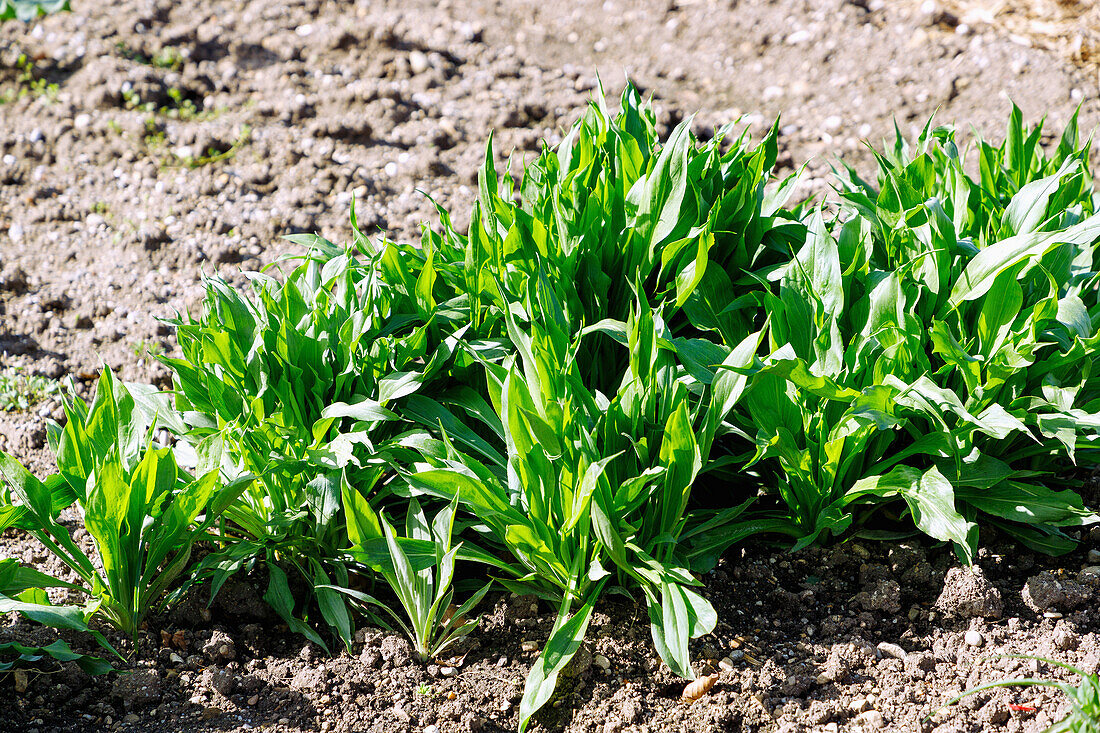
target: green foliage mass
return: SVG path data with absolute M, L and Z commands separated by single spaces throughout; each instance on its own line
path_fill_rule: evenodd
M 873 184 L 840 162 L 828 200 L 790 204 L 798 177 L 775 178 L 777 126 L 756 143 L 731 124 L 701 143 L 686 120 L 660 141 L 652 110 L 628 87 L 615 114 L 599 96 L 556 148 L 545 148 L 518 180 L 497 173 L 490 139 L 467 231 L 459 232 L 445 208 L 417 245 L 364 237 L 352 212 L 353 242 L 344 248 L 314 235 L 292 237 L 307 253 L 254 274 L 244 290 L 209 277 L 202 312 L 174 320 L 181 358 L 159 357 L 175 374 L 169 395 L 104 377 L 94 405 L 68 404 L 66 425 L 50 431 L 60 473 L 41 483 L 8 457 L 1 464 L 11 489 L 0 505 L 0 525 L 26 528 L 75 570 L 90 601 L 79 619 L 102 618 L 131 633 L 150 609 L 207 579 L 215 593 L 234 571 L 262 568 L 268 582 L 265 598 L 291 628 L 326 648 L 334 638 L 351 647 L 357 611 L 384 608 L 427 661 L 475 628 L 469 616 L 490 587 L 466 565 L 476 563 L 505 589 L 535 595 L 558 609 L 557 621 L 528 679 L 520 707 L 521 730 L 554 693 L 557 677 L 583 643 L 591 616 L 606 592 L 620 592 L 645 602 L 655 649 L 673 672 L 692 679 L 691 640 L 713 631 L 717 618 L 697 578 L 737 541 L 764 532 L 795 549 L 849 532 L 889 538 L 919 532 L 952 545 L 965 563 L 993 530 L 1052 555 L 1073 547 L 1073 529 L 1099 521 L 1075 491 L 1074 464 L 1095 465 L 1100 424 L 1100 322 L 1097 200 L 1074 116 L 1057 146 L 1047 150 L 1014 108 L 1003 144 L 974 141 L 968 166 L 952 128 L 927 125 L 911 146 L 900 135 L 880 153 Z M 56 514 L 74 502 L 81 506 L 103 570 L 57 531 Z M 190 547 L 208 537 L 218 543 L 201 562 L 190 564 Z M 158 427 L 170 432 L 172 448 L 152 443 Z

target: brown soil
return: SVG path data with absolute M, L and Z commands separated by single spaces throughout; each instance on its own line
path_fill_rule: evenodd
M 377 1 L 270 0 L 73 2 L 77 10 L 31 24 L 0 24 L 0 135 L 0 366 L 15 365 L 88 388 L 104 362 L 130 380 L 164 383 L 167 375 L 148 355 L 172 348 L 171 331 L 156 319 L 194 308 L 201 296 L 200 273 L 217 271 L 232 280 L 294 249 L 279 235 L 316 230 L 336 242 L 347 238 L 350 200 L 368 230 L 410 239 L 435 211 L 420 190 L 464 217 L 488 132 L 495 128 L 498 164 L 516 166 L 579 116 L 601 74 L 608 92 L 618 92 L 627 73 L 653 96 L 664 129 L 693 113 L 699 134 L 738 116 L 758 134 L 782 111 L 782 167 L 810 161 L 805 192 L 820 190 L 832 155 L 841 154 L 870 171 L 860 140 L 918 128 L 929 115 L 996 137 L 1013 98 L 1032 121 L 1045 114 L 1056 132 L 1080 102 L 1086 130 L 1100 121 L 1092 40 L 1098 30 L 1088 3 L 1005 3 L 838 0 Z M 661 667 L 652 650 L 644 609 L 613 595 L 592 623 L 589 646 L 538 722 L 539 729 L 581 731 L 918 729 L 925 715 L 968 685 L 1046 669 L 1026 661 L 985 658 L 1006 651 L 1049 655 L 1095 672 L 1100 666 L 1100 630 L 1094 533 L 1075 554 L 1052 561 L 1005 546 L 982 552 L 979 576 L 958 571 L 948 551 L 921 543 L 856 543 L 793 555 L 760 544 L 736 551 L 703 580 L 721 616 L 718 630 L 694 647 L 700 673 L 733 659 L 710 694 L 691 706 L 678 701 L 683 684 Z M 278 629 L 257 596 L 264 579 L 246 578 L 221 593 L 208 614 L 199 598 L 153 623 L 132 654 L 133 674 L 91 679 L 68 665 L 16 692 L 10 675 L 0 679 L 0 731 L 443 731 L 514 731 L 522 681 L 553 620 L 552 610 L 527 598 L 490 597 L 469 649 L 451 665 L 416 665 L 401 637 L 367 629 L 351 653 L 332 658 Z M 986 694 L 940 714 L 926 727 L 938 731 L 1039 730 L 1068 709 L 1064 699 L 1031 688 Z M 0 414 L 0 446 L 45 474 L 44 419 L 59 409 L 47 403 L 30 414 Z M 0 556 L 48 564 L 35 542 L 11 532 L 0 537 Z M 0 639 L 44 639 L 42 632 L 9 618 Z M 34 62 L 30 81 L 16 63 L 21 54 Z M 965 644 L 967 629 L 984 635 L 980 648 Z

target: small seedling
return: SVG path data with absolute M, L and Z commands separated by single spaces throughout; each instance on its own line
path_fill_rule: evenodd
M 26 374 L 24 370 L 18 367 L 12 367 L 0 370 L 0 411 L 24 411 L 32 408 L 50 397 L 60 392 L 60 384 L 55 381 L 39 376 Z
M 1070 713 L 1062 720 L 1047 728 L 1044 733 L 1100 733 L 1100 677 L 1088 673 L 1071 665 L 1047 658 L 1028 655 L 1000 655 L 994 658 L 1006 658 L 1036 660 L 1065 669 L 1081 677 L 1081 684 L 1076 687 L 1068 683 L 1052 679 L 1038 679 L 1030 677 L 1017 678 L 979 685 L 962 693 L 928 715 L 926 720 L 930 720 L 938 712 L 969 696 L 996 688 L 1019 686 L 1049 687 L 1060 690 L 1068 697 L 1071 705 Z M 1036 709 L 1030 706 L 1009 704 L 1009 708 L 1015 711 L 1032 712 Z
M 251 136 L 251 128 L 247 125 L 243 125 L 234 143 L 226 150 L 220 152 L 213 148 L 207 149 L 206 154 L 195 157 L 188 155 L 180 156 L 173 153 L 176 165 L 193 169 L 223 161 L 232 159 L 249 140 Z
M 138 359 L 153 358 L 158 358 L 164 356 L 166 352 L 164 345 L 160 342 L 155 340 L 140 339 L 131 345 L 131 351 Z
M 59 89 L 57 84 L 49 82 L 40 76 L 33 60 L 24 54 L 20 54 L 16 62 L 19 73 L 16 79 L 16 87 L 0 93 L 0 104 L 11 102 L 29 95 L 45 99 L 52 102 L 56 97 Z

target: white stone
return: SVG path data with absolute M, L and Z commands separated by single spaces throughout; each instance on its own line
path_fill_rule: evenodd
M 418 50 L 414 50 L 409 55 L 409 62 L 411 71 L 415 74 L 420 74 L 426 71 L 430 68 L 430 63 L 426 54 Z

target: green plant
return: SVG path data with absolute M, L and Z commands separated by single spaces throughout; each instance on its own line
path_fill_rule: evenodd
M 144 101 L 138 92 L 129 88 L 122 90 L 121 94 L 125 105 L 128 109 L 140 111 L 170 119 L 184 121 L 204 121 L 212 119 L 220 115 L 223 109 L 201 110 L 192 99 L 185 97 L 183 91 L 176 87 L 172 87 L 167 90 L 169 103 L 158 107 L 154 101 Z M 242 145 L 246 142 L 250 131 L 246 125 L 238 139 Z M 222 153 L 214 151 L 209 153 L 211 157 Z M 155 60 L 148 63 L 155 64 Z M 146 128 L 150 126 L 147 121 Z
M 60 383 L 41 376 L 27 375 L 23 369 L 16 367 L 0 368 L 0 411 L 25 411 L 34 407 L 52 396 L 60 393 Z
M 65 605 L 61 606 L 52 604 L 45 588 L 63 588 L 73 590 L 81 590 L 78 586 L 61 581 L 31 568 L 22 565 L 14 559 L 0 559 L 0 614 L 18 613 L 28 619 L 55 628 L 87 633 L 92 636 L 102 648 L 118 656 L 117 652 L 100 632 L 88 627 L 88 618 L 91 614 L 78 607 Z M 12 525 L 21 515 L 21 510 L 6 501 L 0 501 L 0 527 L 5 528 Z M 90 674 L 98 674 L 100 669 L 109 670 L 109 664 L 103 669 L 104 661 L 94 657 L 85 657 L 77 663 Z M 64 655 L 63 647 L 51 645 L 55 649 Z M 4 663 L 0 663 L 0 671 L 4 671 Z
M 73 662 L 85 673 L 94 676 L 104 674 L 113 670 L 112 665 L 101 658 L 74 652 L 64 640 L 59 639 L 45 646 L 27 646 L 14 642 L 0 643 L 0 674 L 17 669 L 37 668 L 42 661 L 48 657 L 57 662 Z
M 16 18 L 22 21 L 30 21 L 40 16 L 70 10 L 69 0 L 0 0 L 0 20 L 7 20 Z
M 385 610 L 409 638 L 421 662 L 437 657 L 476 628 L 478 619 L 468 619 L 468 614 L 480 601 L 492 585 L 491 581 L 483 586 L 458 607 L 452 605 L 455 564 L 462 543 L 451 544 L 457 501 L 453 501 L 436 515 L 430 525 L 418 501 L 414 498 L 408 504 L 404 539 L 431 545 L 434 563 L 423 567 L 414 566 L 391 524 L 383 515 L 376 515 L 364 498 L 345 485 L 343 493 L 347 514 L 349 536 L 354 545 L 361 547 L 370 540 L 385 539 L 389 562 L 375 566 L 393 591 L 405 613 L 404 619 L 386 604 L 367 594 L 348 588 L 335 588 L 362 603 Z
M 174 152 L 175 164 L 192 169 L 219 162 L 232 159 L 248 142 L 251 136 L 251 128 L 247 125 L 242 125 L 237 137 L 228 149 L 221 151 L 212 148 L 208 149 L 205 153 L 198 156 L 185 155 L 181 157 Z
M 711 631 L 717 618 L 712 607 L 689 586 L 697 585 L 679 554 L 677 542 L 684 532 L 689 488 L 702 466 L 700 447 L 693 430 L 688 388 L 675 378 L 679 367 L 673 353 L 658 351 L 659 324 L 641 306 L 625 325 L 630 366 L 615 394 L 606 397 L 586 388 L 574 360 L 583 334 L 572 340 L 565 331 L 532 321 L 523 327 L 511 323 L 509 332 L 521 355 L 500 365 L 485 363 L 493 409 L 484 409 L 468 397 L 458 402 L 505 446 L 502 462 L 488 465 L 455 448 L 468 428 L 443 428 L 445 446 L 441 455 L 431 443 L 422 448 L 426 462 L 406 474 L 412 488 L 459 502 L 489 527 L 493 539 L 513 554 L 518 565 L 502 583 L 520 592 L 531 592 L 560 605 L 558 621 L 527 682 L 520 713 L 522 726 L 552 696 L 558 674 L 580 647 L 595 603 L 613 577 L 620 585 L 641 587 L 648 602 L 654 644 L 675 673 L 692 679 L 688 640 Z M 561 327 L 560 312 L 542 311 L 550 324 Z M 428 413 L 441 415 L 442 405 Z
M 141 339 L 131 344 L 130 350 L 136 358 L 142 359 L 150 357 L 157 358 L 164 356 L 167 351 L 161 342 L 154 340 Z
M 755 439 L 757 451 L 748 465 L 766 488 L 776 488 L 783 504 L 773 528 L 793 535 L 803 547 L 825 531 L 839 532 L 851 525 L 854 510 L 903 498 L 914 523 L 929 536 L 951 541 L 968 562 L 977 546 L 977 516 L 1039 550 L 1058 554 L 1075 545 L 1061 529 L 1100 520 L 1050 472 L 1051 459 L 1094 452 L 1100 421 L 1100 389 L 1092 368 L 1100 349 L 1095 259 L 1100 223 L 1093 210 L 1087 145 L 1080 149 L 1072 122 L 1051 160 L 1037 148 L 1038 130 L 1025 134 L 1016 111 L 1002 149 L 980 142 L 983 178 L 977 182 L 967 177 L 950 128 L 924 128 L 914 155 L 899 137 L 892 154 L 880 156 L 879 190 L 851 176 L 841 184 L 844 216 L 827 225 L 820 211 L 809 215 L 807 240 L 775 276 L 779 290 L 763 294 L 768 327 L 751 338 L 739 362 L 726 365 L 746 377 L 729 423 Z
M 928 720 L 937 712 L 969 696 L 1000 687 L 1023 686 L 1033 686 L 1048 687 L 1060 690 L 1067 696 L 1072 707 L 1067 717 L 1045 729 L 1045 733 L 1100 733 L 1100 678 L 1070 665 L 1051 659 L 1026 655 L 1001 655 L 997 658 L 1032 659 L 1062 668 L 1081 677 L 1081 684 L 1076 687 L 1067 683 L 1052 679 L 1038 679 L 1027 677 L 982 684 L 968 690 L 953 698 L 928 716 Z
M 195 119 L 200 115 L 200 111 L 192 100 L 184 97 L 180 89 L 173 87 L 166 91 L 172 103 L 171 106 L 161 109 L 161 113 L 170 118 L 186 121 Z
M 324 620 L 348 646 L 353 635 L 344 597 L 326 586 L 349 586 L 349 568 L 344 558 L 348 544 L 340 486 L 346 474 L 357 491 L 377 506 L 393 496 L 377 449 L 409 426 L 390 408 L 445 372 L 450 347 L 441 341 L 443 316 L 424 312 L 421 293 L 387 284 L 382 275 L 391 266 L 408 275 L 415 263 L 405 261 L 397 248 L 386 243 L 360 258 L 317 237 L 299 237 L 312 248 L 305 261 L 281 279 L 265 274 L 253 274 L 253 297 L 246 297 L 218 278 L 207 279 L 207 298 L 199 318 L 175 321 L 182 359 L 161 358 L 175 372 L 177 406 L 190 423 L 177 431 L 188 441 L 212 440 L 228 477 L 251 472 L 258 480 L 227 513 L 221 536 L 227 547 L 207 560 L 202 570 L 213 573 L 215 592 L 230 573 L 261 558 L 267 564 L 271 578 L 266 598 L 291 627 L 322 645 L 324 641 L 305 621 L 314 593 Z M 292 569 L 313 591 L 299 602 L 293 597 L 284 568 Z
M 598 101 L 555 151 L 546 151 L 525 173 L 518 194 L 509 176 L 498 182 L 488 148 L 468 237 L 457 234 L 441 210 L 442 234 L 426 234 L 422 250 L 450 285 L 470 295 L 464 304 L 473 331 L 499 345 L 494 352 L 478 341 L 462 342 L 468 357 L 482 363 L 488 392 L 463 386 L 433 399 L 418 394 L 399 411 L 440 436 L 417 444 L 423 463 L 403 471 L 412 490 L 459 502 L 490 529 L 488 540 L 511 552 L 517 563 L 503 584 L 560 605 L 558 621 L 527 682 L 520 715 L 522 728 L 553 693 L 557 675 L 580 646 L 594 605 L 609 583 L 641 589 L 647 600 L 655 646 L 674 672 L 692 679 L 688 641 L 713 629 L 715 612 L 695 590 L 681 539 L 732 526 L 744 503 L 688 527 L 689 492 L 724 429 L 709 400 L 716 381 L 711 359 L 723 360 L 722 348 L 703 337 L 711 332 L 740 338 L 754 321 L 754 296 L 735 299 L 732 278 L 755 290 L 760 286 L 741 271 L 748 266 L 775 267 L 790 240 L 799 238 L 804 227 L 778 206 L 790 191 L 790 181 L 765 191 L 775 154 L 775 130 L 754 150 L 744 135 L 721 153 L 727 129 L 701 147 L 690 132 L 690 121 L 679 126 L 662 147 L 657 144 L 652 114 L 629 88 L 615 117 Z M 725 394 L 732 376 L 717 380 L 718 394 Z
M 119 40 L 115 46 L 116 50 L 122 57 L 140 64 L 151 66 L 156 68 L 169 69 L 177 72 L 182 68 L 184 60 L 182 52 L 174 46 L 165 46 L 157 50 L 152 57 L 131 48 Z
M 158 50 L 150 60 L 152 66 L 159 68 L 178 70 L 182 67 L 184 59 L 183 55 L 179 49 L 173 46 L 165 46 Z
M 171 585 L 188 566 L 192 546 L 251 481 L 250 476 L 222 485 L 215 468 L 194 479 L 178 467 L 171 449 L 152 447 L 150 434 L 157 421 L 107 369 L 101 376 L 95 400 L 90 407 L 77 397 L 66 405 L 67 424 L 53 427 L 49 438 L 57 459 L 58 473 L 41 482 L 9 456 L 0 452 L 0 470 L 16 501 L 0 515 L 4 520 L 0 527 L 14 526 L 27 531 L 76 574 L 81 583 L 72 587 L 90 596 L 84 615 L 102 617 L 132 638 L 146 615 L 157 606 Z M 80 507 L 84 525 L 96 547 L 95 557 L 87 555 L 57 520 L 59 513 L 74 502 Z M 155 404 L 156 400 L 146 392 L 138 396 Z
M 21 96 L 28 93 L 38 97 L 46 97 L 52 100 L 56 97 L 59 88 L 57 84 L 49 82 L 38 75 L 34 60 L 21 53 L 16 62 L 20 70 L 17 80 L 19 88 L 17 95 Z

